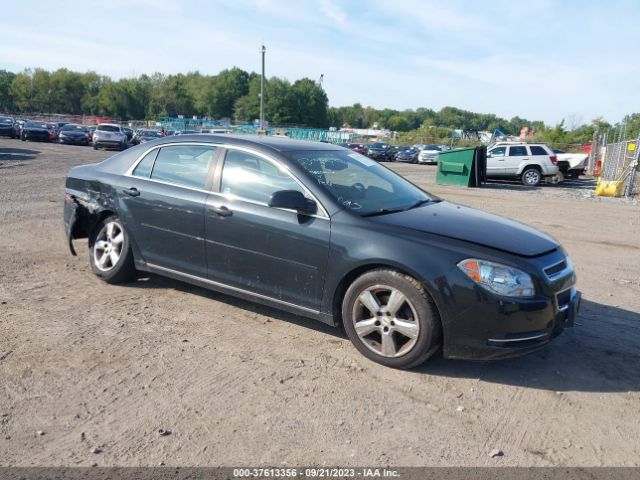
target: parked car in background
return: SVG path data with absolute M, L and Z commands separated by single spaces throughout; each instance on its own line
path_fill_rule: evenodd
M 368 146 L 367 152 L 367 156 L 372 159 L 379 161 L 389 161 L 394 160 L 392 156 L 390 157 L 391 152 L 389 144 L 381 142 L 376 142 Z
M 90 141 L 89 128 L 83 125 L 73 124 L 64 124 L 58 135 L 58 142 L 62 144 L 89 145 Z
M 123 150 L 127 148 L 128 142 L 127 136 L 123 129 L 120 125 L 104 123 L 98 125 L 93 135 L 93 139 L 92 144 L 94 149 L 102 148 L 114 148 L 119 150 Z
M 416 148 L 408 146 L 401 146 L 396 154 L 394 159 L 396 162 L 411 163 L 416 163 L 417 161 L 419 151 Z
M 93 140 L 93 135 L 97 127 L 98 126 L 88 126 L 88 130 L 90 142 L 94 141 Z
M 149 148 L 141 145 L 97 164 L 74 166 L 67 176 L 64 200 L 64 225 L 70 249 L 74 254 L 72 239 L 87 238 L 89 264 L 94 274 L 109 284 L 134 280 L 138 272 L 150 272 L 293 312 L 333 325 L 342 324 L 354 347 L 369 359 L 393 368 L 409 368 L 422 363 L 441 348 L 445 357 L 479 360 L 515 356 L 538 350 L 575 322 L 581 296 L 575 288 L 576 276 L 569 256 L 556 240 L 532 228 L 504 218 L 440 200 L 369 158 L 334 145 L 275 137 L 194 135 L 159 139 Z M 106 289 L 98 302 L 116 301 L 121 290 Z
M 418 158 L 418 163 L 423 164 L 437 164 L 438 159 L 438 155 L 442 150 L 441 146 L 435 145 L 424 145 L 422 149 L 419 151 Z
M 135 143 L 138 144 L 164 137 L 161 131 L 150 129 L 141 129 L 136 132 L 135 140 L 136 138 Z
M 517 179 L 527 186 L 537 186 L 545 179 L 551 181 L 558 181 L 557 155 L 546 144 L 529 144 L 521 142 L 514 143 L 502 142 L 490 146 L 487 151 L 487 178 L 500 178 Z
M 587 160 L 589 155 L 585 153 L 570 153 L 560 150 L 555 149 L 552 151 L 556 154 L 557 160 L 557 165 L 560 172 L 565 177 L 573 176 L 574 178 L 584 174 Z
M 44 122 L 26 121 L 21 131 L 21 141 L 35 141 L 50 142 L 55 139 L 55 133 L 51 126 Z
M 366 145 L 358 143 L 351 143 L 347 145 L 347 148 L 361 154 L 366 155 L 368 149 Z
M 9 116 L 0 116 L 0 136 L 6 136 L 12 138 L 18 138 L 19 134 L 19 128 L 14 118 Z

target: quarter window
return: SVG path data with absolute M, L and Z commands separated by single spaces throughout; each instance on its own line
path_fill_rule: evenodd
M 158 153 L 159 149 L 154 149 L 147 153 L 144 157 L 138 164 L 134 170 L 132 174 L 138 177 L 148 178 L 150 177 L 154 162 Z
M 528 155 L 527 150 L 525 146 L 511 146 L 509 150 L 509 156 L 524 156 Z
M 543 147 L 539 146 L 532 146 L 530 147 L 531 151 L 531 154 L 534 155 L 549 155 L 549 154 Z
M 222 174 L 221 189 L 222 194 L 230 194 L 240 198 L 265 204 L 269 202 L 273 193 L 283 190 L 295 190 L 305 193 L 300 186 L 289 174 L 267 160 L 251 154 L 236 150 L 227 150 Z
M 179 146 L 161 147 L 151 173 L 151 179 L 168 182 L 174 184 L 193 188 L 204 189 L 206 185 L 207 177 L 215 156 L 216 151 L 216 147 L 197 145 L 183 145 Z

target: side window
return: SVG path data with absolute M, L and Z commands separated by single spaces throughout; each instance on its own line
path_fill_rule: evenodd
M 526 156 L 528 155 L 527 148 L 524 146 L 513 146 L 509 148 L 509 156 Z
M 534 155 L 544 155 L 546 156 L 550 154 L 542 147 L 540 146 L 532 146 L 530 147 L 531 151 L 531 154 Z
M 135 176 L 146 178 L 150 177 L 154 162 L 158 153 L 159 149 L 153 149 L 145 155 L 145 156 L 138 164 L 132 173 Z
M 491 157 L 504 157 L 505 155 L 506 147 L 498 147 L 492 150 L 491 151 Z
M 304 193 L 304 191 L 294 179 L 286 172 L 281 170 L 274 164 L 254 155 L 236 150 L 228 150 L 225 159 L 222 173 L 221 190 L 222 194 L 230 194 L 240 198 L 257 202 L 267 204 L 274 192 L 282 190 L 296 190 Z
M 204 189 L 206 185 L 207 176 L 215 157 L 216 147 L 211 146 L 191 145 L 162 147 L 157 156 L 151 175 L 151 179 L 157 180 L 193 188 Z

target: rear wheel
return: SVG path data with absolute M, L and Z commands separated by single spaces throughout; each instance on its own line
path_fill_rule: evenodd
M 94 273 L 108 283 L 117 283 L 129 281 L 135 279 L 136 273 L 133 256 L 128 236 L 120 220 L 115 216 L 109 216 L 97 224 L 92 232 L 89 243 L 91 267 Z
M 98 145 L 95 143 L 92 144 L 94 150 L 97 150 L 98 149 Z
M 392 270 L 379 269 L 366 273 L 356 279 L 346 292 L 342 307 L 343 324 L 347 335 L 357 349 L 366 357 L 378 363 L 395 368 L 411 368 L 422 363 L 434 353 L 440 345 L 442 336 L 440 322 L 436 309 L 425 290 L 418 281 L 411 277 Z
M 534 187 L 539 185 L 542 179 L 542 176 L 540 170 L 534 167 L 527 167 L 522 173 L 521 179 L 523 184 L 527 186 L 531 186 Z

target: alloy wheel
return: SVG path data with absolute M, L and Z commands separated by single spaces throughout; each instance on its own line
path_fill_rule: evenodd
M 116 266 L 122 254 L 124 242 L 124 234 L 122 226 L 117 221 L 110 221 L 103 226 L 96 237 L 93 248 L 94 263 L 99 270 L 106 272 L 110 270 Z
M 408 353 L 416 344 L 420 329 L 418 318 L 415 307 L 400 290 L 386 285 L 374 285 L 361 292 L 354 304 L 352 315 L 352 319 L 356 333 L 364 345 L 377 354 L 386 357 L 399 357 Z

